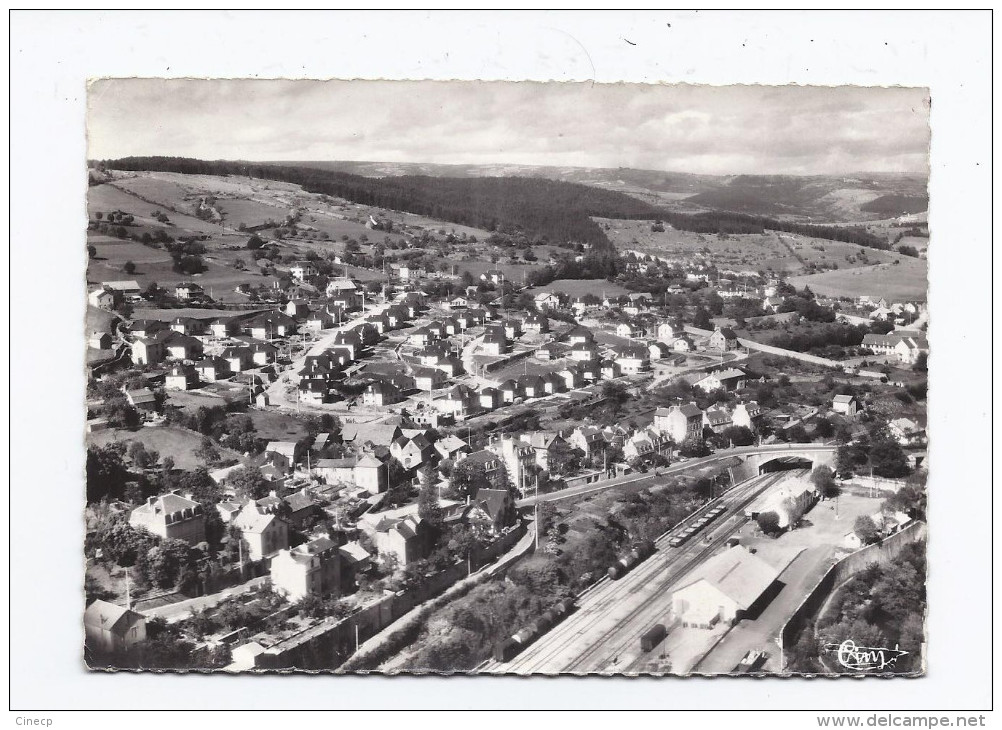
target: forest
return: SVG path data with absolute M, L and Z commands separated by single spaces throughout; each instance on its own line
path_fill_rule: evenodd
M 375 178 L 314 168 L 239 161 L 206 161 L 188 158 L 153 156 L 125 158 L 94 163 L 107 169 L 213 175 L 237 175 L 301 185 L 305 191 L 339 197 L 360 204 L 409 212 L 455 223 L 511 234 L 522 232 L 543 242 L 590 244 L 595 252 L 611 252 L 614 247 L 593 217 L 663 221 L 680 230 L 704 233 L 759 233 L 767 229 L 854 243 L 875 248 L 889 249 L 889 243 L 860 227 L 816 225 L 723 211 L 681 213 L 653 205 L 622 193 L 574 183 L 526 177 L 487 177 L 455 178 L 414 175 L 386 178 Z

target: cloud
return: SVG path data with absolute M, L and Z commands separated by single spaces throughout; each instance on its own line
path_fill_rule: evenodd
M 927 172 L 929 135 L 927 91 L 907 88 L 616 85 L 567 83 L 442 82 L 124 79 L 99 81 L 90 86 L 88 124 L 89 157 L 101 159 L 133 155 L 163 154 L 218 159 L 279 160 L 356 160 L 476 164 L 498 163 L 598 167 L 629 167 L 722 174 L 833 174 L 863 171 Z

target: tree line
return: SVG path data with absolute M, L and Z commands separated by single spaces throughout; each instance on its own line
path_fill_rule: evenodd
M 356 203 L 404 211 L 511 235 L 524 234 L 554 243 L 586 243 L 598 250 L 612 253 L 613 245 L 593 217 L 663 221 L 678 229 L 701 233 L 761 233 L 767 229 L 887 249 L 890 243 L 860 227 L 809 224 L 725 211 L 711 211 L 692 214 L 673 211 L 638 200 L 625 194 L 574 183 L 535 178 L 513 177 L 450 178 L 414 175 L 384 178 L 375 178 L 298 166 L 157 156 L 143 156 L 104 161 L 105 168 L 133 171 L 141 170 L 212 175 L 237 175 L 302 185 L 304 190 L 343 198 Z

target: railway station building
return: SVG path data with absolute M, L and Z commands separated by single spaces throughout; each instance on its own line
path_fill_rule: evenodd
M 676 589 L 672 597 L 672 611 L 681 620 L 683 627 L 710 628 L 720 621 L 735 623 L 747 615 L 756 615 L 761 608 L 765 606 L 774 594 L 773 588 L 781 571 L 739 544 L 711 558 L 698 569 L 686 583 Z

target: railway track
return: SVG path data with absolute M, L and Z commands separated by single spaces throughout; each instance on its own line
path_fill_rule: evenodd
M 609 591 L 592 605 L 578 610 L 590 614 L 583 622 L 573 617 L 556 627 L 539 642 L 509 663 L 508 671 L 518 674 L 568 672 L 575 673 L 582 665 L 595 657 L 620 630 L 622 626 L 632 623 L 671 585 L 690 572 L 721 546 L 748 519 L 742 515 L 743 509 L 767 489 L 789 476 L 791 472 L 779 472 L 754 478 L 738 494 L 733 490 L 723 498 L 730 502 L 730 507 L 721 520 L 705 528 L 715 536 L 709 543 L 690 542 L 687 547 L 657 553 L 618 581 Z M 560 669 L 542 669 L 570 646 L 584 642 L 589 632 L 607 618 L 607 613 L 623 600 L 623 588 L 632 596 L 643 590 L 650 595 L 596 640 L 588 640 L 588 648 L 571 662 Z M 638 638 L 648 627 L 647 622 L 639 622 L 639 629 L 630 632 L 626 639 L 618 642 L 611 656 L 616 656 Z M 699 518 L 697 514 L 657 540 L 658 551 L 666 550 L 669 539 L 689 522 Z M 485 667 L 486 671 L 499 670 L 503 665 L 492 662 Z M 699 546 L 695 554 L 690 553 L 693 546 Z M 654 590 L 649 590 L 653 580 Z

